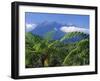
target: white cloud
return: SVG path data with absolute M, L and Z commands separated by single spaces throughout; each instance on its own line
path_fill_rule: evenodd
M 31 24 L 27 23 L 26 26 L 26 30 L 27 32 L 31 31 L 36 28 L 37 25 L 35 24 Z
M 75 26 L 70 26 L 66 27 L 68 26 L 64 26 L 60 28 L 61 31 L 66 33 L 71 32 L 80 32 L 89 33 L 89 29 L 77 27 Z

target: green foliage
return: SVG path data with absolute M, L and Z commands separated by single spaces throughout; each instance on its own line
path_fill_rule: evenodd
M 89 63 L 89 40 L 88 39 L 85 39 L 81 40 L 81 41 L 77 43 L 76 48 L 71 51 L 65 58 L 63 64 L 64 65 L 88 65 Z
M 82 37 L 86 36 L 84 37 L 88 36 L 82 32 L 70 32 L 66 34 L 60 39 L 61 42 L 65 40 L 66 39 L 67 39 L 77 36 L 84 36 Z
M 44 37 L 45 37 L 45 40 L 54 40 L 52 38 L 55 32 L 54 30 L 51 31 L 46 33 Z
M 53 31 L 51 31 L 47 33 L 44 38 L 39 37 L 41 36 L 34 35 L 31 33 L 26 33 L 25 38 L 25 64 L 26 68 L 31 68 L 42 67 L 46 67 L 63 66 L 69 66 L 84 65 L 88 65 L 89 63 L 89 39 L 87 38 L 74 43 L 66 43 L 66 44 L 62 42 L 63 40 L 73 37 L 77 35 L 80 35 L 85 36 L 84 33 L 78 32 L 74 32 L 66 34 L 59 40 L 54 40 L 52 39 L 55 32 Z

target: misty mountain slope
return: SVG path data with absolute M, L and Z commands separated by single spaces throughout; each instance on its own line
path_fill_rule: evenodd
M 59 40 L 62 42 L 68 43 L 72 42 L 76 42 L 81 40 L 84 39 L 88 39 L 89 38 L 89 34 L 86 34 L 82 32 L 71 32 L 66 34 Z
M 76 42 L 86 38 L 89 38 L 89 34 L 84 32 L 79 31 L 67 32 L 62 31 L 61 29 L 63 26 L 67 28 L 66 26 L 68 25 L 61 24 L 56 22 L 44 22 L 39 24 L 38 24 L 36 28 L 31 31 L 33 35 L 35 35 L 39 36 L 43 38 L 45 38 L 46 34 L 49 34 L 47 33 L 52 32 L 52 39 L 55 40 L 60 40 L 60 41 L 65 43 Z M 72 28 L 74 28 L 75 30 L 75 28 L 73 25 Z M 71 28 L 71 26 L 67 26 L 70 27 Z
M 45 22 L 41 23 L 38 25 L 37 26 L 34 30 L 31 31 L 32 33 L 40 36 L 44 37 L 47 32 L 54 31 L 55 32 L 53 38 L 54 39 L 56 40 L 61 38 L 65 33 L 60 30 L 60 27 L 64 26 L 63 25 L 56 22 Z

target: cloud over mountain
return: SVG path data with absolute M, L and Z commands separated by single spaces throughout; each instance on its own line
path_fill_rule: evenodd
M 89 29 L 77 27 L 75 26 L 64 26 L 60 28 L 61 31 L 66 33 L 71 32 L 80 32 L 89 33 Z
M 31 24 L 27 23 L 26 26 L 26 32 L 29 32 L 36 28 L 37 25 L 35 24 Z

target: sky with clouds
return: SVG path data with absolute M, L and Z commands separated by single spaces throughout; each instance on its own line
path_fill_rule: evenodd
M 30 31 L 36 28 L 37 25 L 39 24 L 47 21 L 48 22 L 56 22 L 62 24 L 72 25 L 74 26 L 70 26 L 68 27 L 69 26 L 64 26 L 60 28 L 61 31 L 66 32 L 71 32 L 76 31 L 85 32 L 85 33 L 89 32 L 89 16 L 87 15 L 81 15 L 67 14 L 56 14 L 44 13 L 40 13 L 26 12 L 25 15 L 25 22 L 27 31 Z
M 32 23 L 26 23 L 26 31 L 28 32 L 36 28 L 37 25 Z
M 70 26 L 66 27 L 68 26 L 64 26 L 60 28 L 61 31 L 66 33 L 71 32 L 83 32 L 88 34 L 89 33 L 89 29 L 76 27 L 77 26 Z

